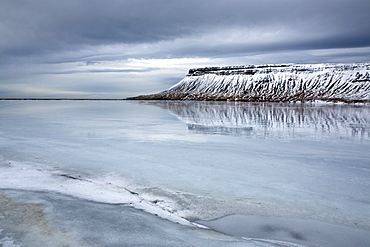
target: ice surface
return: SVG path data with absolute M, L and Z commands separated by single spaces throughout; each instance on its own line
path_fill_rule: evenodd
M 192 223 L 196 220 L 211 220 L 228 215 L 249 215 L 288 218 L 317 221 L 370 232 L 370 152 L 370 105 L 282 104 L 276 103 L 192 102 L 78 101 L 0 101 L 0 188 L 55 192 L 97 202 L 123 205 L 145 211 L 150 214 L 197 229 Z M 0 241 L 12 243 L 12 236 L 0 235 Z
M 232 237 L 206 230 L 174 224 L 170 222 L 127 206 L 97 203 L 53 193 L 8 190 L 4 193 L 0 192 L 0 214 L 4 217 L 0 217 L 0 225 L 3 229 L 0 233 L 0 246 L 25 246 L 29 247 L 50 246 L 76 246 L 80 247 L 87 246 L 275 246 L 270 244 L 264 244 L 254 240 L 247 241 L 237 237 Z
M 214 229 L 224 233 L 245 238 L 263 241 L 264 240 L 273 240 L 280 241 L 284 243 L 295 243 L 301 246 L 314 246 L 318 247 L 325 246 L 334 246 L 338 247 L 355 246 L 367 246 L 370 242 L 370 236 L 369 231 L 332 224 L 318 221 L 289 218 L 269 217 L 238 215 L 231 215 L 209 222 L 199 221 L 199 223 L 204 224 Z

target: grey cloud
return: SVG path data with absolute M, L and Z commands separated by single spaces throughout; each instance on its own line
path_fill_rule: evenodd
M 166 88 L 179 80 L 178 70 L 170 70 L 156 65 L 157 73 L 144 73 L 153 71 L 153 68 L 125 66 L 131 59 L 182 58 L 209 58 L 210 63 L 223 62 L 214 66 L 252 63 L 291 62 L 361 62 L 369 59 L 370 45 L 370 0 L 364 0 L 193 0 L 66 0 L 62 1 L 50 0 L 1 0 L 0 8 L 0 94 L 18 96 L 23 89 L 22 96 L 47 94 L 62 95 L 66 92 L 83 91 L 105 91 L 112 95 L 110 85 L 117 88 L 115 96 L 121 94 L 119 88 L 126 92 L 144 93 Z M 107 84 L 103 87 L 97 87 L 103 80 Z M 133 76 L 132 72 L 140 72 L 140 76 Z M 95 84 L 87 83 L 95 80 Z M 124 86 L 118 86 L 123 81 Z
M 245 1 L 235 0 L 225 1 L 221 0 L 211 1 L 180 0 L 166 1 L 155 0 L 117 1 L 78 0 L 56 1 L 50 0 L 28 1 L 7 1 L 0 1 L 1 36 L 0 51 L 3 55 L 27 56 L 45 52 L 60 52 L 64 50 L 79 49 L 87 45 L 92 46 L 107 44 L 121 44 L 154 43 L 159 41 L 170 40 L 192 36 L 201 36 L 205 33 L 229 28 L 277 30 L 283 28 L 306 36 L 310 43 L 293 40 L 284 44 L 268 45 L 256 48 L 261 50 L 280 49 L 304 49 L 336 47 L 354 47 L 370 45 L 370 18 L 369 14 L 370 2 L 365 0 L 330 1 L 312 0 L 301 1 L 287 0 Z M 161 56 L 181 56 L 181 50 L 172 50 L 168 47 L 167 53 Z M 207 52 L 217 55 L 217 43 L 214 49 Z M 245 52 L 243 48 L 234 47 L 235 52 Z M 198 50 L 207 49 L 206 43 Z M 315 36 L 314 40 L 310 40 L 310 36 Z
M 45 72 L 45 74 L 70 74 L 89 73 L 133 73 L 131 72 L 140 73 L 153 71 L 158 69 L 152 68 L 147 68 L 145 69 L 96 69 L 78 70 L 73 70 L 59 71 L 49 72 Z

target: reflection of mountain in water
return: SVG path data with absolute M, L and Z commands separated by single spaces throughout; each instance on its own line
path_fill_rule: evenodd
M 336 138 L 370 140 L 370 107 L 365 105 L 358 106 L 352 105 L 325 105 L 303 104 L 263 103 L 229 102 L 208 102 L 186 101 L 147 101 L 144 103 L 159 106 L 170 111 L 187 124 L 189 130 L 194 133 L 236 135 L 241 136 L 265 138 L 269 137 L 289 138 L 306 137 L 321 138 L 325 137 Z

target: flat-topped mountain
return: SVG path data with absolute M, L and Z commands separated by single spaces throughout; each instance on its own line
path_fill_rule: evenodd
M 134 97 L 127 99 L 134 100 L 230 100 L 264 102 L 277 102 L 316 101 L 314 100 L 337 102 L 370 102 L 370 63 L 357 63 L 355 64 L 286 64 L 264 65 L 233 66 L 223 67 L 211 67 L 191 69 L 186 77 L 170 88 L 159 93 Z

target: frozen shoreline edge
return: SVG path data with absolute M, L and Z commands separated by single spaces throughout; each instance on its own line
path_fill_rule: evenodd
M 87 174 L 76 174 L 72 171 L 62 170 L 58 167 L 49 167 L 41 164 L 30 162 L 7 161 L 3 160 L 0 175 L 0 189 L 12 189 L 19 190 L 52 192 L 99 203 L 115 204 L 126 205 L 144 211 L 148 213 L 181 225 L 204 228 L 209 228 L 206 224 L 201 223 L 202 219 L 196 218 L 187 218 L 186 213 L 182 216 L 181 209 L 170 197 L 152 194 L 148 194 L 142 191 L 141 187 L 134 187 L 127 181 L 112 174 L 107 174 L 98 178 L 92 178 Z M 344 226 L 352 228 L 356 226 L 360 229 L 370 230 L 365 225 L 357 224 L 344 225 Z M 217 217 L 218 218 L 203 219 L 204 222 L 215 220 L 228 216 L 224 214 Z M 280 215 L 279 217 L 286 218 L 294 217 L 301 218 L 298 216 Z M 327 221 L 333 224 L 342 225 L 341 223 L 333 221 Z M 272 215 L 264 215 L 260 217 L 275 217 Z M 310 219 L 304 217 L 303 220 Z M 180 213 L 176 213 L 178 209 Z M 22 183 L 17 182 L 22 180 Z M 313 219 L 320 221 L 320 219 Z
M 350 239 L 358 241 L 370 241 L 369 231 L 361 228 L 357 228 L 315 220 L 285 217 L 250 215 L 239 215 L 235 214 L 224 216 L 220 218 L 208 221 L 202 220 L 197 220 L 191 221 L 172 212 L 164 207 L 151 202 L 145 199 L 135 192 L 121 185 L 115 185 L 109 182 L 111 179 L 103 180 L 92 180 L 59 170 L 35 165 L 10 161 L 8 165 L 3 166 L 0 175 L 0 191 L 4 191 L 9 190 L 54 193 L 73 197 L 79 200 L 84 200 L 96 203 L 100 203 L 114 205 L 122 205 L 134 208 L 166 220 L 189 227 L 209 230 L 251 241 L 263 242 L 285 246 L 304 246 L 310 242 L 305 243 L 306 236 L 312 237 L 313 232 L 320 235 L 320 239 L 330 239 L 332 235 L 346 236 Z M 248 229 L 257 235 L 249 235 L 248 230 L 241 231 L 241 229 Z M 23 181 L 22 185 L 16 182 L 16 181 Z M 270 236 L 275 232 L 280 234 Z M 260 230 L 265 228 L 267 231 Z M 336 241 L 335 238 L 330 241 Z M 48 184 L 48 188 L 44 187 Z M 279 236 L 282 232 L 283 236 Z
M 210 231 L 239 239 L 243 241 L 271 244 L 274 246 L 293 247 L 320 246 L 334 246 L 343 247 L 353 243 L 356 246 L 362 246 L 370 241 L 369 231 L 315 220 L 299 219 L 295 218 L 252 215 L 229 215 L 214 220 L 208 221 L 197 220 L 188 225 L 168 219 L 162 217 L 158 215 L 125 203 L 113 203 L 97 201 L 53 191 L 42 190 L 38 191 L 23 189 L 5 188 L 0 188 L 0 192 L 11 198 L 8 192 L 26 193 L 28 191 L 39 194 L 43 194 L 48 198 L 50 193 L 70 197 L 91 203 L 104 204 L 131 207 L 144 212 L 187 227 L 195 227 L 201 229 Z M 23 202 L 22 197 L 15 202 Z M 37 199 L 34 203 L 39 203 Z M 8 239 L 0 239 L 5 241 Z
M 162 206 L 147 200 L 135 192 L 121 185 L 116 185 L 109 182 L 109 178 L 107 181 L 91 180 L 87 178 L 82 178 L 78 175 L 64 172 L 57 169 L 53 170 L 49 168 L 35 165 L 22 164 L 18 162 L 8 161 L 9 164 L 5 167 L 2 167 L 2 171 L 0 174 L 0 190 L 5 189 L 9 189 L 29 191 L 50 192 L 57 193 L 99 203 L 115 204 L 120 205 L 126 205 L 144 211 L 148 213 L 170 221 L 176 223 L 187 226 L 202 228 L 208 228 L 199 224 L 194 224 L 190 221 L 172 212 L 168 206 Z M 22 185 L 16 182 L 16 181 L 23 181 Z M 49 185 L 48 189 L 45 185 Z
M 179 224 L 173 222 L 128 205 L 103 203 L 50 191 L 37 191 L 13 189 L 0 189 L 0 208 L 4 214 L 0 219 L 0 223 L 6 223 L 0 226 L 0 246 L 19 247 L 24 245 L 31 246 L 91 246 L 90 242 L 95 246 L 111 246 L 112 242 L 119 245 L 133 243 L 140 246 L 151 246 L 152 242 L 163 243 L 159 246 L 176 246 L 190 243 L 191 246 L 215 246 L 212 244 L 228 243 L 245 246 L 254 246 L 258 240 L 250 240 L 223 234 L 213 230 Z M 144 234 L 137 237 L 138 226 Z M 114 234 L 118 234 L 119 236 L 111 238 L 112 229 Z M 89 227 L 97 222 L 99 226 Z M 189 242 L 186 238 L 193 238 Z

